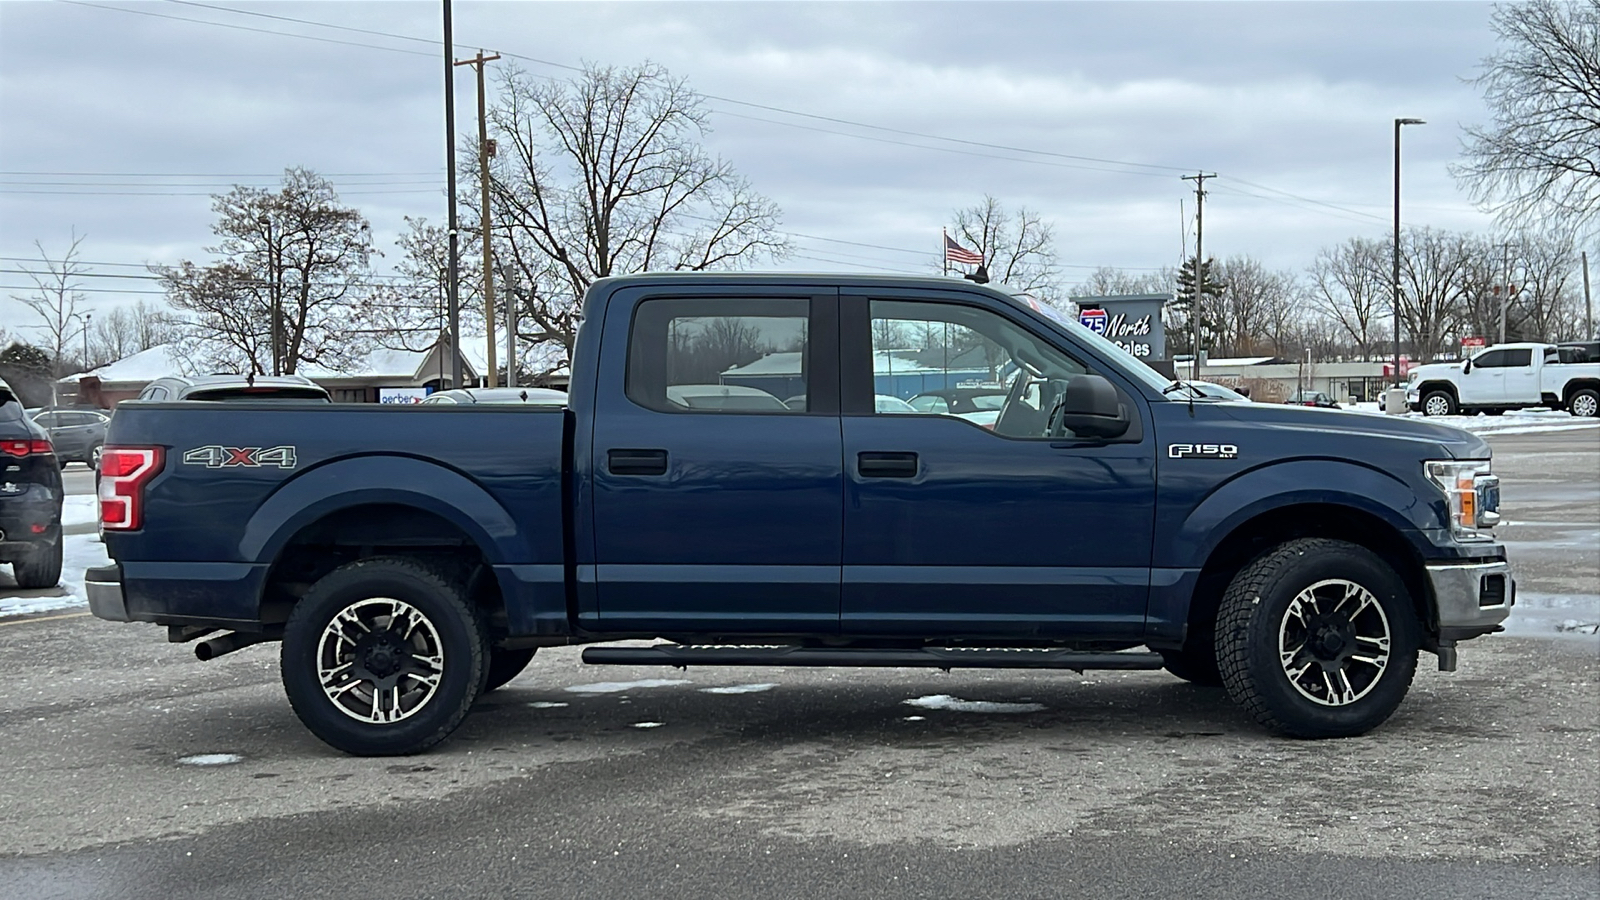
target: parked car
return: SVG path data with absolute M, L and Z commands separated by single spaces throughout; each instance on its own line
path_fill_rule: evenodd
M 1220 400 L 1249 402 L 1250 398 L 1245 394 L 1222 385 L 1206 381 L 1190 380 L 1183 383 L 1198 391 L 1204 396 Z
M 1538 407 L 1569 411 L 1574 416 L 1592 417 L 1600 414 L 1600 361 L 1568 361 L 1575 353 L 1564 355 L 1558 345 L 1523 342 L 1488 347 L 1465 361 L 1429 364 L 1412 369 L 1406 398 L 1411 409 L 1431 416 L 1480 413 L 1497 414 L 1510 410 Z
M 1318 391 L 1300 390 L 1293 393 L 1286 402 L 1286 404 L 1329 409 L 1338 409 L 1342 408 L 1328 394 Z
M 1404 700 L 1423 650 L 1453 671 L 1460 642 L 1499 630 L 1516 597 L 1505 546 L 1493 537 L 1500 494 L 1485 439 L 1460 429 L 1405 417 L 1341 416 L 1337 424 L 1277 405 L 1196 401 L 1118 345 L 1041 304 L 987 286 L 939 278 L 737 272 L 648 274 L 596 280 L 585 295 L 567 408 L 258 404 L 125 404 L 113 419 L 104 459 L 102 526 L 111 564 L 88 569 L 84 588 L 94 616 L 169 626 L 160 637 L 194 641 L 201 660 L 273 640 L 291 709 L 318 738 L 349 753 L 418 753 L 449 736 L 483 693 L 515 678 L 542 648 L 582 644 L 585 664 L 639 666 L 882 666 L 1152 670 L 1218 685 L 1263 727 L 1305 738 L 1349 736 L 1380 726 Z M 882 319 L 951 324 L 983 337 L 1015 380 L 991 431 L 939 415 L 877 414 L 874 342 Z M 725 346 L 684 338 L 715 321 L 757 345 L 791 345 L 803 364 L 779 390 L 810 395 L 803 412 L 756 388 L 701 383 L 730 365 Z M 1455 684 L 1450 709 L 1468 717 L 1507 703 L 1503 685 Z
M 140 393 L 138 400 L 161 401 L 193 400 L 202 401 L 253 400 L 287 400 L 305 402 L 331 402 L 331 397 L 326 389 L 302 375 L 265 376 L 216 374 L 204 376 L 168 376 L 151 381 Z
M 957 415 L 985 410 L 998 412 L 1004 406 L 1007 396 L 1007 389 L 1002 384 L 977 388 L 956 388 L 924 392 L 913 397 L 909 402 L 919 413 L 953 414 Z
M 64 495 L 59 464 L 46 429 L 26 416 L 19 400 L 8 384 L 0 378 L 0 563 L 10 563 L 16 583 L 24 589 L 50 588 L 59 583 L 63 560 L 61 516 Z
M 422 404 L 445 405 L 499 404 L 561 407 L 567 403 L 568 395 L 563 391 L 541 388 L 508 387 L 504 388 L 468 388 L 439 391 L 429 395 L 421 401 Z
M 893 396 L 880 394 L 874 396 L 874 412 L 879 413 L 906 414 L 914 414 L 920 411 L 904 400 Z
M 1560 363 L 1587 363 L 1600 362 L 1600 341 L 1586 341 L 1582 342 L 1570 342 L 1558 344 L 1558 355 Z
M 77 408 L 44 408 L 31 417 L 34 422 L 47 430 L 59 462 L 63 466 L 71 462 L 81 462 L 98 469 L 101 452 L 110 415 L 103 410 L 87 407 Z
M 689 409 L 747 411 L 789 410 L 781 400 L 769 393 L 756 388 L 734 385 L 704 384 L 689 384 L 667 387 L 666 398 L 670 402 Z

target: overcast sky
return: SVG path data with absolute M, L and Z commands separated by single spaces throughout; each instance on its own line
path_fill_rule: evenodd
M 482 47 L 537 75 L 568 76 L 558 65 L 661 63 L 709 98 L 713 129 L 707 142 L 783 209 L 783 228 L 795 236 L 794 269 L 927 272 L 936 262 L 940 227 L 987 193 L 1051 220 L 1068 283 L 1103 265 L 1142 271 L 1176 263 L 1193 241 L 1194 187 L 1181 173 L 1216 172 L 1204 210 L 1207 255 L 1251 254 L 1275 268 L 1304 269 L 1319 249 L 1356 235 L 1380 237 L 1390 230 L 1394 117 L 1427 119 L 1404 133 L 1404 222 L 1472 231 L 1491 227 L 1446 170 L 1459 153 L 1462 127 L 1487 119 L 1478 91 L 1466 82 L 1494 47 L 1487 3 L 608 3 L 456 2 L 453 15 L 458 58 Z M 389 266 L 403 215 L 445 219 L 440 3 L 3 2 L 0 8 L 0 296 L 18 293 L 36 239 L 59 254 L 76 228 L 96 275 L 144 275 L 143 264 L 205 259 L 212 221 L 209 196 L 239 182 L 271 187 L 287 165 L 323 172 L 369 217 Z M 85 278 L 91 308 L 155 297 L 152 281 Z M 474 80 L 464 67 L 456 80 L 458 131 L 474 130 Z M 0 298 L 0 327 L 18 333 L 32 314 Z

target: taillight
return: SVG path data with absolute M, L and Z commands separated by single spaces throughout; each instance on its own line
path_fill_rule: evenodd
M 54 452 L 52 444 L 47 440 L 33 440 L 10 440 L 0 441 L 0 453 L 20 458 L 32 455 L 52 455 Z
M 164 462 L 164 448 L 157 446 L 145 447 L 103 447 L 98 493 L 102 528 L 106 530 L 135 530 L 142 527 L 142 494 L 145 484 L 161 470 Z

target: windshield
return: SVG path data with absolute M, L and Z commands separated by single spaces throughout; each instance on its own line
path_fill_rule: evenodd
M 1012 302 L 1040 313 L 1064 330 L 1114 360 L 1125 374 L 1159 393 L 1172 382 L 1112 341 L 1090 330 L 1053 307 L 1024 294 L 1006 294 Z

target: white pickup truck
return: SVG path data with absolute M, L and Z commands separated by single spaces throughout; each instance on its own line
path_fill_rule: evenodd
M 1574 416 L 1600 416 L 1600 362 L 1563 363 L 1557 345 L 1536 343 L 1509 343 L 1486 348 L 1465 361 L 1424 365 L 1411 370 L 1407 398 L 1410 409 L 1432 416 L 1482 412 L 1493 415 L 1512 409 L 1539 407 L 1569 410 Z

